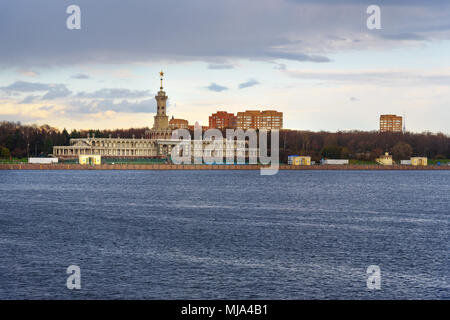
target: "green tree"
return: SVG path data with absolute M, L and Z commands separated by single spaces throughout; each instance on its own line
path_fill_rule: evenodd
M 68 131 L 64 128 L 62 132 L 63 140 L 63 145 L 69 145 L 70 136 L 69 135 Z
M 81 138 L 81 133 L 79 132 L 75 129 L 73 129 L 70 134 L 70 138 Z
M 53 143 L 51 138 L 49 137 L 48 136 L 45 140 L 44 145 L 44 153 L 47 155 L 52 153 L 53 151 Z

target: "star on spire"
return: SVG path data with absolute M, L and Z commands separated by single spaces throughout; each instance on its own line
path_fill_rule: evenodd
M 164 72 L 161 70 L 159 73 L 161 82 L 161 86 L 160 88 L 162 91 L 163 87 L 163 82 Z

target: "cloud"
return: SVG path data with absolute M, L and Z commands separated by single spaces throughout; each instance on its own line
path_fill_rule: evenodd
M 283 71 L 287 69 L 287 68 L 286 64 L 280 63 L 279 64 L 275 64 L 277 65 L 273 68 L 276 70 L 281 70 Z
M 284 71 L 289 77 L 306 80 L 316 80 L 331 83 L 350 83 L 358 85 L 375 84 L 380 86 L 399 85 L 445 85 L 450 82 L 450 70 L 439 72 L 440 73 L 430 72 L 425 72 L 420 70 L 408 69 L 374 69 L 354 70 L 350 71 L 346 70 L 288 70 Z
M 232 64 L 209 64 L 207 68 L 213 70 L 221 70 L 234 69 L 234 65 Z
M 82 13 L 82 29 L 69 31 L 65 26 L 65 10 L 70 3 L 66 1 L 43 0 L 39 1 L 15 0 L 2 7 L 0 35 L 0 66 L 18 66 L 26 71 L 31 66 L 44 66 L 105 63 L 131 63 L 163 61 L 207 61 L 214 68 L 230 68 L 232 63 L 220 65 L 214 62 L 222 60 L 231 61 L 238 59 L 289 60 L 318 63 L 331 61 L 328 55 L 343 49 L 365 49 L 375 47 L 390 48 L 397 42 L 401 45 L 404 38 L 419 40 L 419 35 L 431 41 L 450 38 L 450 27 L 448 21 L 448 12 L 450 5 L 448 1 L 386 1 L 382 7 L 382 30 L 376 33 L 368 31 L 366 25 L 366 9 L 369 1 L 308 1 L 280 0 L 275 3 L 271 0 L 249 1 L 243 3 L 239 0 L 216 1 L 204 0 L 179 1 L 99 0 L 95 1 L 81 0 L 77 1 Z
M 70 106 L 67 110 L 68 113 L 83 114 L 88 114 L 111 111 L 117 112 L 128 113 L 154 113 L 156 110 L 156 103 L 155 99 L 148 99 L 137 101 L 130 101 L 125 99 L 119 102 L 116 102 L 112 99 L 105 99 L 103 100 L 86 101 L 76 100 L 70 102 Z
M 18 93 L 35 92 L 41 92 L 46 91 L 46 94 L 42 98 L 42 100 L 50 100 L 69 96 L 72 92 L 63 84 L 52 84 L 33 82 L 17 81 L 6 87 L 0 87 L 0 90 L 4 91 L 9 95 L 14 95 Z M 27 97 L 20 103 L 28 103 L 37 97 L 32 95 Z
M 6 87 L 0 87 L 0 90 L 2 90 L 6 92 L 26 92 L 43 91 L 47 91 L 51 89 L 51 84 L 37 83 L 22 81 L 17 81 Z
M 39 72 L 37 72 L 29 70 L 19 70 L 18 73 L 24 76 L 35 78 L 39 76 Z
M 41 106 L 37 109 L 39 110 L 44 111 L 50 111 L 54 109 L 55 107 L 52 105 L 47 105 L 45 106 Z
M 76 74 L 71 76 L 71 79 L 90 79 L 90 76 L 85 74 L 83 74 L 79 73 L 81 74 Z
M 80 92 L 75 96 L 78 98 L 112 99 L 131 98 L 142 98 L 151 96 L 150 91 L 146 90 L 132 90 L 120 88 L 105 88 L 92 92 Z
M 266 56 L 271 58 L 280 59 L 291 60 L 304 62 L 306 62 L 304 61 L 321 63 L 326 62 L 330 62 L 331 60 L 325 56 L 317 55 L 310 55 L 302 53 L 288 52 L 274 51 L 270 51 L 265 53 Z
M 428 40 L 427 37 L 424 36 L 416 33 L 401 33 L 397 34 L 382 34 L 381 37 L 385 39 L 392 40 L 396 40 L 415 41 L 421 41 Z
M 251 79 L 246 82 L 240 83 L 238 86 L 239 89 L 242 89 L 254 86 L 260 84 L 259 82 L 253 79 Z
M 61 98 L 69 96 L 72 92 L 64 85 L 59 84 L 59 85 L 52 86 L 49 90 L 42 98 L 42 100 L 52 100 L 57 98 Z
M 91 92 L 82 92 L 72 95 L 72 91 L 67 88 L 64 84 L 53 84 L 19 81 L 17 81 L 7 86 L 0 88 L 0 90 L 6 92 L 9 96 L 9 98 L 14 97 L 11 103 L 20 104 L 30 104 L 42 101 L 64 98 L 60 102 L 62 106 L 67 105 L 71 107 L 66 112 L 79 114 L 90 113 L 95 113 L 108 111 L 121 112 L 129 112 L 134 113 L 141 112 L 150 113 L 156 111 L 156 103 L 149 90 L 132 90 L 124 88 L 104 88 Z M 33 94 L 29 94 L 24 97 L 22 96 L 27 93 L 34 93 L 43 91 L 44 95 Z M 53 109 L 41 109 L 41 111 L 50 111 Z M 64 108 L 58 111 L 64 112 Z
M 355 97 L 350 97 L 350 101 L 354 102 L 359 101 L 359 99 Z
M 41 99 L 41 97 L 36 95 L 29 95 L 27 96 L 23 99 L 23 100 L 18 103 L 20 104 L 29 104 Z
M 215 83 L 211 83 L 210 85 L 205 88 L 209 90 L 209 91 L 220 92 L 226 90 L 228 90 L 228 88 L 224 86 L 219 85 Z

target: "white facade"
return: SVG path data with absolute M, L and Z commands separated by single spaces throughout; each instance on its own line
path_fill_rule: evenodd
M 28 163 L 37 164 L 45 164 L 58 163 L 58 158 L 43 158 L 36 157 L 32 158 L 28 158 Z
M 153 157 L 158 155 L 157 146 L 156 141 L 151 139 L 118 138 L 93 138 L 90 137 L 86 138 L 70 139 L 70 146 L 57 146 L 53 147 L 53 156 L 61 158 L 73 158 L 82 155 L 97 155 L 113 157 Z
M 347 165 L 349 164 L 349 160 L 347 159 L 322 159 L 321 162 L 322 165 Z

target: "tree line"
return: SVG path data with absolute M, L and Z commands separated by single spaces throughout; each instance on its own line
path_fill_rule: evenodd
M 420 133 L 382 133 L 375 131 L 367 131 L 317 132 L 293 130 L 281 130 L 279 134 L 280 160 L 285 163 L 288 155 L 308 155 L 317 161 L 323 158 L 342 159 L 373 160 L 385 152 L 391 153 L 396 160 L 407 159 L 411 156 L 424 156 L 435 159 L 450 159 L 450 136 L 442 133 L 432 133 L 428 132 Z M 149 128 L 140 128 L 105 130 L 73 130 L 69 133 L 66 129 L 61 130 L 45 125 L 24 125 L 19 122 L 10 122 L 2 121 L 0 125 L 0 157 L 12 157 L 43 156 L 53 153 L 53 146 L 61 146 L 68 145 L 71 138 L 84 138 L 88 136 L 103 137 L 140 138 L 145 136 Z
M 404 159 L 408 159 L 412 156 L 423 156 L 435 159 L 450 159 L 450 136 L 440 133 L 432 133 L 428 132 L 420 133 L 391 133 L 389 132 L 381 133 L 377 131 L 361 131 L 319 132 L 286 130 L 280 131 L 280 159 L 294 154 L 311 156 L 313 160 L 319 160 L 323 158 L 336 159 L 354 159 L 367 161 L 375 159 L 386 152 L 390 152 L 396 160 Z
M 62 146 L 69 145 L 70 139 L 75 138 L 86 138 L 88 135 L 98 137 L 113 137 L 132 138 L 134 135 L 137 139 L 144 135 L 148 128 L 117 129 L 115 130 L 73 130 L 69 133 L 66 129 L 61 130 L 47 125 L 24 125 L 19 122 L 10 122 L 4 121 L 0 123 L 0 156 L 4 158 L 9 157 L 46 156 L 53 152 L 53 146 Z

